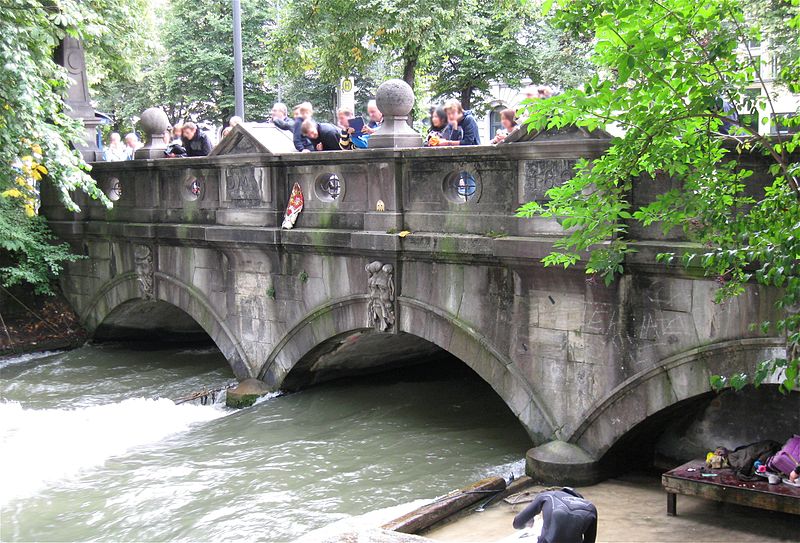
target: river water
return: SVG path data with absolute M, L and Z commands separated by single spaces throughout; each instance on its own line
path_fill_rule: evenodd
M 219 405 L 174 404 L 171 400 L 208 386 L 218 386 L 234 380 L 225 360 L 216 349 L 138 350 L 117 345 L 94 345 L 63 353 L 32 355 L 0 360 L 0 540 L 5 541 L 102 541 L 227 540 L 283 542 L 348 518 L 356 524 L 364 513 L 437 496 L 491 474 L 519 474 L 529 441 L 521 426 L 491 389 L 463 365 L 413 368 L 368 378 L 340 381 L 292 394 L 269 397 L 249 409 L 234 411 Z

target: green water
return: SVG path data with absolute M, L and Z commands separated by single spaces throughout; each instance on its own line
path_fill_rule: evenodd
M 0 361 L 0 538 L 4 541 L 228 541 L 290 541 L 312 530 L 373 511 L 439 495 L 487 475 L 518 473 L 529 441 L 522 428 L 491 389 L 476 376 L 456 366 L 442 369 L 421 367 L 367 379 L 342 381 L 266 400 L 249 409 L 234 412 L 218 405 L 176 405 L 169 400 L 206 386 L 231 382 L 232 374 L 216 349 L 143 351 L 115 346 L 88 346 L 77 350 L 38 358 L 22 357 Z

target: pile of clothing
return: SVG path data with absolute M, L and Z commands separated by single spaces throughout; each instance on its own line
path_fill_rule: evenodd
M 771 440 L 766 440 L 742 446 L 730 451 L 724 447 L 717 447 L 715 451 L 707 453 L 706 466 L 713 469 L 732 468 L 740 480 L 751 481 L 767 478 L 771 484 L 777 484 L 782 481 L 787 484 L 800 487 L 800 435 L 795 435 L 784 444 Z

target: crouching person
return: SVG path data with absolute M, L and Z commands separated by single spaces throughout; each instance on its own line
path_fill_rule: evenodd
M 310 140 L 313 146 L 316 151 L 326 151 L 341 150 L 340 143 L 341 130 L 334 125 L 329 123 L 318 123 L 312 119 L 308 119 L 302 122 L 301 130 L 302 135 Z
M 207 135 L 197 128 L 196 124 L 192 122 L 188 122 L 183 125 L 182 132 L 182 141 L 187 157 L 193 157 L 206 156 L 212 151 L 212 145 L 210 140 Z
M 543 519 L 543 525 L 537 543 L 594 543 L 596 538 L 597 524 L 597 511 L 594 505 L 573 489 L 569 488 L 559 490 L 542 492 L 521 512 L 514 518 L 513 527 L 519 530 L 533 525 L 534 518 L 541 512 Z

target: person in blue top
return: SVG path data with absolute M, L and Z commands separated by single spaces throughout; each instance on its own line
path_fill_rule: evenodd
M 308 119 L 311 119 L 313 115 L 313 108 L 311 103 L 307 102 L 304 102 L 295 107 L 294 112 L 293 139 L 296 150 L 302 152 L 309 152 L 314 150 L 314 146 L 310 139 L 303 135 L 301 129 L 303 122 Z
M 472 115 L 470 111 L 465 111 L 459 101 L 455 99 L 450 99 L 445 102 L 444 107 L 448 120 L 448 125 L 442 133 L 442 138 L 439 142 L 438 146 L 451 146 L 480 145 L 480 140 L 477 123 Z

